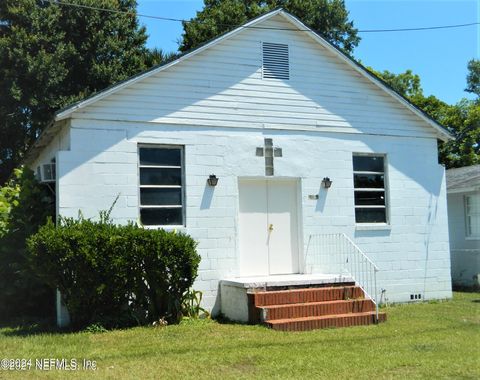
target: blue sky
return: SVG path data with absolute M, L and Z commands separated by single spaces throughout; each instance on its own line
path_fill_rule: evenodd
M 421 77 L 425 95 L 432 94 L 449 103 L 455 103 L 463 97 L 473 98 L 463 91 L 466 85 L 467 63 L 471 58 L 480 58 L 480 25 L 462 28 L 424 31 L 383 33 L 361 33 L 362 40 L 353 55 L 364 64 L 378 70 L 387 70 L 398 73 L 410 69 Z M 372 29 L 410 28 L 470 23 L 480 21 L 480 0 L 346 0 L 346 6 L 355 25 L 359 30 Z M 188 19 L 195 16 L 196 12 L 203 8 L 203 0 L 139 0 L 138 13 L 150 15 L 184 19 Z M 141 23 L 145 25 L 149 35 L 148 46 L 160 48 L 166 51 L 176 51 L 183 30 L 181 23 L 177 22 L 140 18 Z

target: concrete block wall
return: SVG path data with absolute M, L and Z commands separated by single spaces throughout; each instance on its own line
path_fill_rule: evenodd
M 186 226 L 182 229 L 198 240 L 202 260 L 195 288 L 204 292 L 205 306 L 219 310 L 218 283 L 220 279 L 237 275 L 239 270 L 238 233 L 238 177 L 264 177 L 264 158 L 255 156 L 255 148 L 264 146 L 264 138 L 272 138 L 274 145 L 282 148 L 284 156 L 275 158 L 275 176 L 299 178 L 301 190 L 301 257 L 305 254 L 306 243 L 311 234 L 344 233 L 351 237 L 380 268 L 379 282 L 390 301 L 408 301 L 411 293 L 421 293 L 424 298 L 443 298 L 451 296 L 449 248 L 446 214 L 444 172 L 437 162 L 436 131 L 423 118 L 416 115 L 340 59 L 305 35 L 289 30 L 295 26 L 279 15 L 262 23 L 277 30 L 245 29 L 235 36 L 166 69 L 91 104 L 76 108 L 60 137 L 43 150 L 36 163 L 57 157 L 57 210 L 60 215 L 76 217 L 80 209 L 85 217 L 97 217 L 100 210 L 108 210 L 118 195 L 118 200 L 111 215 L 118 224 L 139 218 L 138 144 L 171 144 L 184 146 L 186 198 L 185 202 Z M 388 226 L 355 226 L 352 163 L 352 152 L 386 153 L 388 162 L 388 187 L 390 222 Z M 262 76 L 261 40 L 288 44 L 291 73 L 289 81 L 265 80 Z M 216 174 L 220 179 L 217 187 L 209 188 L 205 182 L 209 174 Z M 327 176 L 334 180 L 330 190 L 321 189 L 321 180 Z M 307 196 L 319 194 L 318 201 Z
M 282 148 L 284 156 L 275 158 L 275 176 L 301 178 L 301 237 L 303 249 L 300 253 L 303 259 L 309 235 L 344 232 L 353 239 L 380 268 L 379 287 L 385 289 L 388 301 L 410 301 L 410 294 L 420 293 L 424 299 L 451 297 L 449 246 L 445 194 L 444 170 L 436 161 L 436 143 L 434 139 L 278 130 L 246 130 L 235 128 L 182 127 L 144 123 L 107 122 L 72 119 L 70 150 L 58 152 L 58 193 L 59 211 L 60 215 L 76 217 L 80 209 L 85 217 L 97 217 L 99 210 L 107 210 L 118 195 L 118 200 L 111 214 L 116 223 L 138 220 L 138 144 L 168 144 L 184 146 L 186 197 L 185 201 L 186 225 L 183 230 L 199 242 L 198 251 L 202 258 L 195 288 L 204 292 L 205 306 L 216 312 L 220 308 L 219 281 L 223 278 L 236 276 L 239 272 L 238 231 L 238 177 L 264 177 L 264 157 L 255 157 L 255 148 L 264 146 L 264 138 L 272 138 L 274 145 Z M 382 226 L 355 226 L 352 162 L 352 152 L 386 153 L 388 165 L 387 175 L 390 224 Z M 216 174 L 219 179 L 218 187 L 208 187 L 206 179 L 211 174 Z M 326 175 L 334 181 L 332 187 L 326 190 L 321 187 L 321 181 Z M 319 194 L 319 200 L 310 200 L 310 194 Z

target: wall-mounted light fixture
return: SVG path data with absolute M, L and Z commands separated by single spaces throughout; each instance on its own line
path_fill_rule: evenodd
M 207 180 L 208 185 L 214 187 L 217 185 L 218 181 L 218 179 L 215 174 L 211 174 Z
M 331 187 L 332 183 L 332 182 L 329 177 L 324 177 L 322 181 L 322 183 L 323 187 L 327 189 Z

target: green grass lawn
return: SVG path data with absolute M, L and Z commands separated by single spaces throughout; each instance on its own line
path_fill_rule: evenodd
M 436 379 L 480 379 L 480 293 L 455 293 L 454 299 L 450 301 L 391 306 L 384 309 L 388 315 L 388 322 L 375 326 L 355 327 L 343 329 L 332 329 L 298 333 L 276 332 L 263 327 L 219 323 L 214 321 L 186 321 L 177 326 L 137 328 L 100 333 L 32 333 L 33 329 L 5 327 L 0 329 L 0 358 L 32 358 L 32 368 L 26 372 L 0 370 L 0 378 L 96 378 L 169 379 L 173 378 L 218 379 L 240 378 L 357 379 L 421 378 Z M 97 371 L 80 370 L 73 372 L 35 370 L 35 358 L 76 358 L 80 364 L 83 359 L 96 360 Z

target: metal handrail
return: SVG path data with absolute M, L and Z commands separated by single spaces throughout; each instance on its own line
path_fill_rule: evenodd
M 334 274 L 339 275 L 348 274 L 363 291 L 368 298 L 375 304 L 376 312 L 376 320 L 378 323 L 378 312 L 377 272 L 380 270 L 367 255 L 344 233 L 338 233 L 336 234 L 318 234 L 310 235 L 307 246 L 304 263 L 306 273 L 315 273 Z

